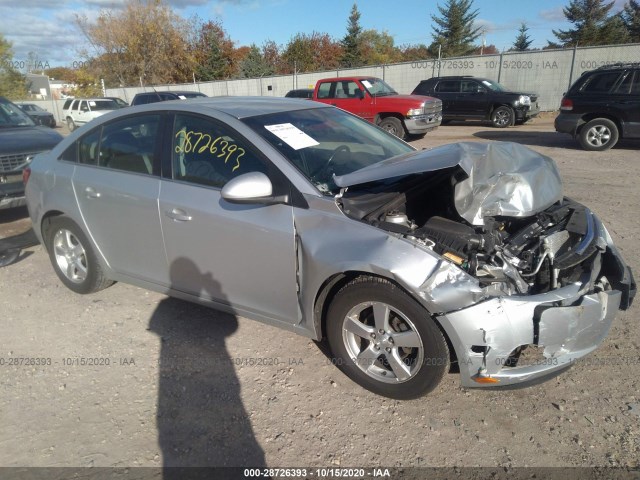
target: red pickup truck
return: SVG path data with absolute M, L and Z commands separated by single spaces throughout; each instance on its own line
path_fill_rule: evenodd
M 322 79 L 317 82 L 313 94 L 313 100 L 333 105 L 363 118 L 377 125 L 400 138 L 406 138 L 410 136 L 422 136 L 439 126 L 442 120 L 442 103 L 439 99 L 427 96 L 415 95 L 400 95 L 381 79 L 373 77 L 354 76 Z

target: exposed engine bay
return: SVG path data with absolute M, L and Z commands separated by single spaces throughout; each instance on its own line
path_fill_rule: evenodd
M 539 213 L 528 217 L 488 216 L 483 218 L 483 225 L 472 225 L 458 214 L 452 201 L 456 184 L 466 173 L 458 167 L 420 174 L 415 174 L 393 182 L 374 182 L 347 189 L 338 201 L 347 215 L 422 244 L 478 279 L 482 287 L 493 286 L 496 294 L 541 293 L 579 281 L 583 275 L 590 275 L 592 271 L 599 272 L 600 254 L 605 252 L 606 245 L 598 245 L 591 212 L 584 206 L 566 198 L 556 203 Z

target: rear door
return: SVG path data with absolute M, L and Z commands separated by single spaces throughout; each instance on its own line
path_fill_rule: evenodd
M 490 109 L 488 99 L 487 89 L 474 79 L 464 79 L 460 81 L 460 92 L 456 98 L 456 102 L 455 110 L 459 115 L 468 118 L 485 118 Z
M 168 285 L 168 274 L 157 205 L 160 185 L 160 171 L 158 149 L 158 135 L 161 114 L 147 114 L 128 117 L 91 130 L 78 141 L 78 163 L 73 174 L 73 185 L 77 201 L 88 232 L 111 268 L 118 273 L 162 285 Z
M 612 97 L 612 102 L 619 111 L 619 115 L 622 120 L 623 129 L 622 136 L 629 138 L 640 138 L 640 70 L 635 71 L 631 70 L 625 76 L 617 87 Z
M 456 118 L 459 114 L 459 107 L 456 102 L 456 100 L 460 92 L 460 80 L 452 79 L 442 79 L 437 84 L 434 90 L 434 96 L 442 100 L 443 104 L 443 117 Z

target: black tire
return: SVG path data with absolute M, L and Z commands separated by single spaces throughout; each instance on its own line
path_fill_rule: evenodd
M 395 117 L 385 117 L 379 124 L 379 127 L 394 135 L 399 138 L 404 139 L 406 134 L 401 120 Z
M 72 132 L 77 128 L 77 126 L 72 118 L 68 117 L 67 120 L 68 129 Z
M 97 258 L 92 245 L 82 230 L 69 218 L 65 216 L 58 216 L 50 219 L 45 234 L 45 242 L 53 268 L 60 279 L 68 288 L 77 293 L 81 294 L 94 293 L 115 283 L 106 277 Z
M 492 113 L 491 118 L 491 122 L 494 127 L 499 128 L 504 128 L 508 127 L 512 125 L 514 121 L 514 114 L 513 110 L 509 107 L 504 105 L 495 109 Z
M 613 147 L 618 142 L 619 136 L 618 126 L 611 120 L 604 118 L 596 118 L 585 124 L 581 129 L 579 135 L 579 141 L 582 148 L 589 151 L 604 151 Z
M 421 397 L 435 388 L 449 368 L 449 353 L 446 341 L 442 333 L 427 311 L 401 289 L 387 280 L 374 277 L 359 277 L 342 287 L 332 300 L 327 312 L 326 331 L 334 362 L 347 376 L 364 388 L 374 393 L 391 398 L 404 400 Z M 386 325 L 386 329 L 378 329 L 381 325 Z

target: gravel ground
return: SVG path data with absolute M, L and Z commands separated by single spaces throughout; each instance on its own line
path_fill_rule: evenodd
M 58 281 L 41 246 L 28 249 L 17 263 L 0 270 L 0 466 L 100 466 L 221 465 L 410 467 L 415 466 L 638 466 L 640 456 L 639 305 L 619 314 L 606 341 L 594 354 L 559 376 L 543 384 L 515 390 L 460 389 L 457 374 L 448 374 L 438 389 L 423 399 L 403 402 L 380 398 L 358 387 L 334 368 L 314 342 L 287 332 L 123 284 L 86 296 L 75 295 Z M 440 128 L 413 144 L 417 147 L 429 147 L 461 140 L 512 140 L 555 158 L 565 181 L 566 194 L 590 206 L 605 222 L 627 261 L 638 271 L 640 227 L 639 142 L 627 142 L 604 154 L 580 151 L 570 137 L 554 133 L 550 117 L 501 131 L 479 124 L 456 124 Z M 25 210 L 0 213 L 0 237 L 12 236 L 29 228 Z M 9 365 L 10 359 L 41 358 L 47 365 Z

